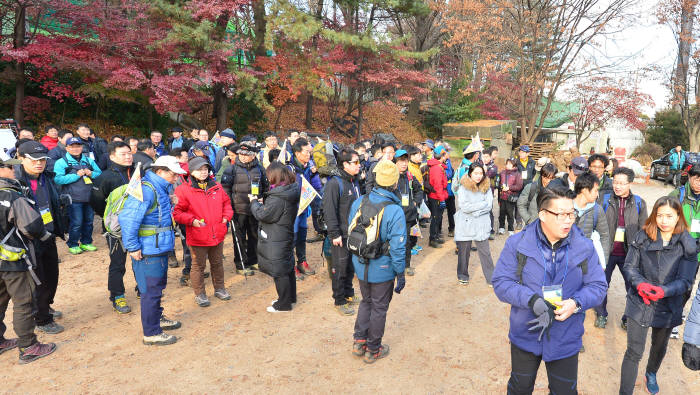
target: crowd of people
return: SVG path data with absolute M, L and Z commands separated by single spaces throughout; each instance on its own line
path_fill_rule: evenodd
M 112 308 L 120 314 L 131 313 L 124 284 L 128 256 L 137 284 L 144 345 L 174 344 L 178 339 L 169 333 L 182 324 L 165 316 L 161 304 L 168 269 L 181 266 L 174 252 L 176 239 L 181 239 L 183 268 L 179 283 L 192 288 L 196 306 L 210 306 L 209 294 L 223 301 L 232 299 L 224 282 L 224 241 L 231 233 L 236 274 L 248 276 L 261 272 L 273 277 L 278 296 L 266 309 L 270 314 L 291 311 L 297 303 L 296 282 L 316 273 L 306 259 L 306 243 L 322 241 L 331 281 L 330 300 L 340 315 L 356 315 L 352 353 L 370 364 L 387 355 L 390 347 L 382 343 L 387 313 L 393 293 L 400 293 L 415 271 L 410 259 L 422 251 L 417 239 L 427 231 L 429 248 L 444 248 L 447 236 L 455 240 L 457 285 L 468 286 L 470 251 L 477 251 L 486 283 L 501 301 L 510 304 L 511 375 L 507 393 L 532 393 L 540 361 L 545 360 L 551 393 L 576 393 L 579 353 L 583 351 L 584 311 L 594 309 L 596 329 L 608 326 L 607 292 L 615 267 L 621 271 L 627 292 L 625 314 L 619 319 L 629 343 L 621 367 L 620 393 L 632 393 L 649 328 L 652 332 L 651 349 L 644 379 L 649 392 L 659 392 L 657 374 L 670 338 L 678 337 L 697 271 L 700 228 L 700 164 L 690 168 L 688 182 L 654 203 L 649 214 L 645 200 L 631 191 L 635 172 L 612 162 L 605 154 L 574 157 L 566 169 L 559 169 L 545 157 L 534 160 L 528 145 L 523 145 L 498 168 L 499 149 L 474 140 L 462 150 L 462 160 L 454 167 L 452 150 L 448 143 L 429 140 L 404 146 L 394 141 L 365 141 L 352 145 L 340 145 L 291 129 L 281 144 L 276 133 L 267 131 L 261 144 L 253 134 L 238 139 L 230 128 L 212 137 L 206 130 L 193 130 L 189 139 L 181 128 L 173 128 L 167 141 L 155 130 L 147 140 L 114 135 L 108 144 L 85 125 L 77 125 L 75 132 L 49 127 L 39 143 L 30 129 L 19 131 L 16 149 L 2 154 L 0 165 L 0 212 L 8 221 L 0 224 L 0 317 L 13 300 L 16 339 L 4 339 L 5 326 L 0 322 L 0 353 L 18 347 L 22 364 L 52 354 L 57 345 L 38 341 L 34 331 L 55 335 L 65 329 L 56 321 L 62 314 L 52 308 L 59 277 L 57 238 L 65 240 L 70 254 L 95 254 L 92 236 L 94 215 L 101 217 L 109 255 L 107 290 Z M 687 319 L 682 353 L 687 366 L 698 370 L 700 337 L 700 298 L 697 294 Z M 494 266 L 490 242 L 500 235 L 508 238 Z M 214 293 L 207 294 L 207 277 L 211 278 Z M 446 238 L 443 232 L 444 210 L 448 216 Z M 308 238 L 309 222 L 317 234 Z M 352 283 L 358 277 L 359 295 Z

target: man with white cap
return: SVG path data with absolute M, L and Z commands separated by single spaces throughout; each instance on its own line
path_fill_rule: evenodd
M 129 194 L 119 215 L 123 244 L 132 259 L 132 267 L 140 293 L 141 317 L 144 335 L 143 343 L 147 345 L 163 345 L 175 343 L 177 338 L 162 331 L 181 327 L 180 322 L 167 319 L 163 314 L 161 303 L 162 293 L 167 283 L 168 255 L 174 248 L 174 231 L 171 213 L 174 198 L 169 197 L 173 191 L 172 185 L 177 181 L 178 175 L 186 174 L 177 161 L 175 157 L 166 155 L 157 159 L 143 177 L 141 188 L 143 197 L 142 201 Z

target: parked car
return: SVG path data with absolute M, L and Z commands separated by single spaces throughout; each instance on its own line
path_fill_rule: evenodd
M 671 164 L 669 158 L 671 153 L 667 153 L 662 157 L 652 162 L 650 168 L 650 179 L 655 179 L 664 180 L 670 177 L 670 166 Z M 694 164 L 700 163 L 700 153 L 692 152 L 687 152 L 687 159 L 681 172 L 681 184 L 687 183 L 688 171 Z

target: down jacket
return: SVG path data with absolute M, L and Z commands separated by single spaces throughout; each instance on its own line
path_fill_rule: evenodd
M 227 233 L 227 223 L 233 218 L 233 210 L 228 196 L 224 191 L 221 185 L 208 178 L 205 190 L 197 186 L 195 178 L 190 176 L 190 182 L 182 184 L 175 189 L 175 193 L 178 199 L 178 203 L 173 210 L 173 215 L 176 222 L 186 226 L 186 240 L 188 246 L 215 246 L 223 242 Z M 195 219 L 204 220 L 205 225 L 201 227 L 195 227 L 191 225 Z M 221 220 L 226 218 L 226 224 Z
M 455 241 L 480 241 L 487 240 L 490 234 L 491 226 L 490 215 L 493 205 L 493 194 L 490 188 L 490 179 L 484 178 L 478 185 L 465 173 L 460 182 L 460 187 L 457 192 L 458 208 L 454 216 L 455 222 L 455 226 L 454 235 Z
M 294 268 L 293 248 L 294 228 L 298 206 L 299 196 L 297 183 L 272 188 L 266 193 L 263 205 L 256 200 L 251 203 L 251 213 L 259 222 L 257 251 L 258 257 L 258 264 L 261 271 L 273 277 L 279 277 L 289 274 Z
M 511 196 L 518 196 L 523 187 L 523 181 L 520 172 L 515 168 L 511 170 L 503 170 L 500 175 L 499 194 L 499 200 L 507 200 Z M 502 188 L 503 185 L 507 185 L 509 189 L 508 191 L 504 191 Z
M 448 191 L 447 193 L 448 184 L 446 174 L 446 165 L 437 159 L 432 158 L 427 161 L 427 165 L 429 166 L 429 177 L 428 181 L 433 190 L 434 191 L 428 193 L 428 198 L 440 201 L 445 201 L 448 197 Z
M 610 255 L 612 243 L 611 236 L 609 232 L 609 227 L 607 223 L 607 219 L 602 207 L 598 203 L 593 203 L 580 210 L 577 207 L 577 217 L 576 224 L 583 233 L 585 237 L 590 238 L 594 230 L 598 232 L 600 237 L 600 241 L 603 248 L 604 255 L 607 260 Z
M 423 193 L 422 186 L 414 176 L 408 170 L 400 174 L 395 192 L 403 204 L 402 197 L 404 194 L 408 195 L 408 206 L 402 206 L 407 224 L 411 226 L 418 222 L 418 210 L 423 200 Z
M 604 195 L 599 195 L 599 202 L 606 211 L 606 218 L 609 229 L 611 247 L 614 243 L 614 238 L 618 224 L 618 220 L 621 201 L 624 201 L 624 213 L 623 213 L 625 224 L 625 248 L 627 251 L 629 243 L 646 222 L 648 216 L 646 202 L 641 197 L 637 197 L 630 192 L 629 196 L 622 200 L 613 193 L 607 193 Z M 606 199 L 608 208 L 606 208 Z M 636 204 L 639 200 L 639 206 Z
M 518 348 L 542 357 L 545 362 L 558 360 L 572 356 L 580 351 L 584 329 L 585 311 L 600 304 L 607 293 L 607 282 L 592 242 L 574 225 L 570 231 L 569 235 L 552 246 L 544 235 L 539 219 L 524 228 L 524 230 L 508 238 L 497 263 L 492 278 L 495 294 L 501 301 L 511 305 L 509 339 Z M 542 297 L 542 285 L 562 284 L 562 300 L 573 298 L 581 304 L 581 312 L 574 314 L 564 321 L 554 321 L 549 330 L 549 336 L 545 335 L 538 341 L 539 331 L 530 331 L 528 322 L 536 318 L 528 304 L 531 298 L 535 295 Z M 525 259 L 522 275 L 518 276 L 518 254 L 522 254 Z M 552 257 L 555 262 L 544 262 L 544 255 Z M 559 267 L 554 274 L 551 267 Z
M 359 190 L 359 186 L 353 177 L 343 170 L 337 169 L 333 169 L 333 176 L 329 177 L 325 185 L 322 199 L 323 215 L 327 228 L 328 237 L 332 240 L 338 237 L 347 238 L 348 225 L 347 218 L 351 205 L 360 195 Z
M 625 277 L 630 283 L 631 287 L 628 291 L 625 315 L 644 327 L 665 328 L 671 328 L 682 324 L 682 315 L 684 304 L 684 294 L 691 289 L 697 267 L 697 243 L 687 232 L 673 235 L 667 246 L 663 246 L 663 242 L 659 230 L 656 241 L 652 241 L 642 229 L 630 242 L 623 270 Z M 637 292 L 637 286 L 642 283 L 648 283 L 662 288 L 664 292 L 663 298 L 647 306 Z
M 152 171 L 147 171 L 142 180 L 150 183 L 155 189 L 155 194 L 151 187 L 142 184 L 143 203 L 132 196 L 128 196 L 119 217 L 119 223 L 121 228 L 123 245 L 128 252 L 142 251 L 143 257 L 167 255 L 174 247 L 174 234 L 171 214 L 172 208 L 169 195 L 172 191 L 172 185 Z M 145 225 L 171 229 L 144 237 L 139 235 L 139 228 Z M 149 214 L 150 207 L 155 207 Z M 154 204 L 156 198 L 159 204 Z
M 237 156 L 234 164 L 226 168 L 223 173 L 221 179 L 221 184 L 224 190 L 229 196 L 236 215 L 250 215 L 250 200 L 248 196 L 251 192 L 253 183 L 258 183 L 258 192 L 257 196 L 263 196 L 265 192 L 269 189 L 269 183 L 265 174 L 265 171 L 256 159 L 246 163 L 241 162 Z
M 101 171 L 96 162 L 82 153 L 79 161 L 67 152 L 62 158 L 56 161 L 53 170 L 55 174 L 54 181 L 56 185 L 60 185 L 62 193 L 70 195 L 73 201 L 79 203 L 88 203 L 91 196 L 93 180 L 100 176 Z M 88 177 L 90 180 L 87 184 L 84 176 L 82 177 L 76 174 L 80 169 L 89 169 L 93 173 Z

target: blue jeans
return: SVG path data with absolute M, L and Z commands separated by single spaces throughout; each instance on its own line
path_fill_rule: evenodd
M 70 220 L 69 235 L 67 243 L 68 247 L 76 247 L 80 244 L 92 244 L 93 240 L 92 237 L 94 216 L 94 212 L 91 206 L 87 203 L 78 203 L 74 202 L 69 207 L 69 216 Z
M 143 328 L 144 336 L 153 336 L 162 333 L 160 325 L 160 319 L 163 313 L 163 309 L 161 305 L 162 294 L 167 284 L 167 280 L 168 258 L 166 254 L 161 256 L 145 257 L 141 260 L 136 260 L 132 259 L 132 266 L 139 291 L 141 295 L 140 301 L 141 311 L 141 319 Z

